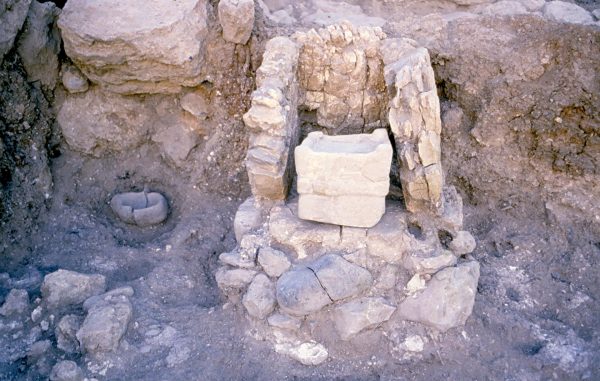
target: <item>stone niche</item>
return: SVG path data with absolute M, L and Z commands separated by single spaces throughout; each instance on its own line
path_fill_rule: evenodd
M 218 257 L 222 265 L 216 275 L 217 284 L 233 303 L 241 303 L 259 337 L 273 343 L 275 350 L 308 365 L 316 365 L 344 350 L 338 347 L 367 335 L 377 335 L 389 344 L 389 352 L 407 357 L 418 356 L 428 342 L 424 329 L 442 332 L 464 324 L 472 311 L 479 277 L 479 263 L 467 257 L 477 245 L 472 235 L 463 229 L 462 200 L 453 187 L 445 186 L 441 161 L 440 136 L 441 132 L 440 107 L 428 51 L 409 39 L 388 38 L 379 28 L 354 26 L 344 23 L 268 41 L 262 64 L 257 73 L 257 87 L 244 120 L 250 136 L 246 164 L 253 195 L 240 206 L 234 221 L 237 248 Z M 394 154 L 397 161 L 397 172 L 404 200 L 385 199 L 390 187 L 390 163 Z M 416 340 L 423 345 L 408 345 Z

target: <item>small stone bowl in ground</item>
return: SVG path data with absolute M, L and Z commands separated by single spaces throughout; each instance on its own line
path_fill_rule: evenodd
M 144 227 L 158 224 L 164 221 L 167 217 L 169 209 L 167 200 L 163 195 L 157 192 L 144 192 L 131 192 L 116 194 L 111 200 L 110 205 L 114 213 L 123 221 L 129 224 L 133 224 L 142 227 Z

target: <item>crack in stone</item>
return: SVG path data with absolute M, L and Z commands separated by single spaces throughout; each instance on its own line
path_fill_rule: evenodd
M 313 273 L 319 284 L 326 294 L 333 304 L 334 301 L 335 302 L 321 282 L 315 270 L 310 267 L 307 266 L 307 270 L 308 269 Z

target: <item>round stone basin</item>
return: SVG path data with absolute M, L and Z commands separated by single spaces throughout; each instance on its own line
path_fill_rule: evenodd
M 161 194 L 157 192 L 143 192 L 128 192 L 115 195 L 111 200 L 110 204 L 113 211 L 121 220 L 129 224 L 133 224 L 142 227 L 154 225 L 161 223 L 167 218 L 168 212 L 168 203 L 165 197 Z

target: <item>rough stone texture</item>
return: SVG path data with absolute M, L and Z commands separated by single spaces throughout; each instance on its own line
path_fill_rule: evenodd
M 74 361 L 64 360 L 57 363 L 52 369 L 50 376 L 50 381 L 84 381 L 84 376 L 82 371 L 77 365 Z
M 285 273 L 278 279 L 276 287 L 276 294 L 277 300 L 282 311 L 291 315 L 298 316 L 306 315 L 318 311 L 325 306 L 333 302 L 332 301 L 319 282 L 313 271 L 307 268 L 294 270 Z
M 16 37 L 26 19 L 31 2 L 31 0 L 9 0 L 1 2 L 0 6 L 0 62 L 2 62 L 4 56 L 13 46 Z
M 369 230 L 366 238 L 367 248 L 369 255 L 381 258 L 389 263 L 396 264 L 401 263 L 402 259 L 406 252 L 412 248 L 415 240 L 413 236 L 408 231 L 408 227 L 405 218 L 405 213 L 397 208 L 389 208 L 382 218 L 380 222 Z
M 28 311 L 29 307 L 29 296 L 27 290 L 17 289 L 12 289 L 8 294 L 3 304 L 0 308 L 0 315 L 7 317 L 15 315 L 20 315 Z
M 296 77 L 296 69 L 298 57 L 298 49 L 295 43 L 286 37 L 277 37 L 268 41 L 266 45 L 262 63 L 256 73 L 256 82 L 257 88 L 252 94 L 251 107 L 243 117 L 246 126 L 249 132 L 249 144 L 246 159 L 246 166 L 253 195 L 258 199 L 284 200 L 288 192 L 293 171 L 293 159 L 291 152 L 298 142 L 298 89 Z
M 180 102 L 182 108 L 189 113 L 198 118 L 202 119 L 206 119 L 209 115 L 210 105 L 204 94 L 200 92 L 190 92 L 181 97 Z
M 413 296 L 407 297 L 398 307 L 398 314 L 401 318 L 421 323 L 443 332 L 451 328 L 464 324 L 472 312 L 479 276 L 479 264 L 475 262 L 467 262 L 454 267 L 443 269 L 432 277 L 424 291 Z
M 244 235 L 259 227 L 262 223 L 262 213 L 259 207 L 256 206 L 254 197 L 250 197 L 239 206 L 235 215 L 234 222 L 234 229 L 236 240 L 239 243 Z
M 440 105 L 433 71 L 427 49 L 423 48 L 409 49 L 403 51 L 404 55 L 396 61 L 390 62 L 392 58 L 386 58 L 385 72 L 394 73 L 393 82 L 387 85 L 395 89 L 396 94 L 390 103 L 389 112 L 389 123 L 395 138 L 401 184 L 407 209 L 412 212 L 427 211 L 438 211 L 442 205 L 443 174 L 441 164 L 441 151 L 440 140 L 441 128 Z M 394 51 L 394 56 L 400 53 Z
M 332 300 L 336 301 L 353 296 L 355 296 L 367 290 L 372 285 L 373 279 L 368 270 L 347 261 L 338 255 L 333 254 L 329 254 L 320 258 L 312 264 L 308 266 L 315 274 L 319 282 Z
M 253 29 L 255 13 L 254 4 L 254 0 L 220 0 L 218 6 L 218 17 L 223 30 L 223 38 L 227 41 L 238 44 L 246 44 L 250 37 Z
M 106 281 L 104 275 L 95 274 L 89 275 L 61 269 L 45 276 L 41 288 L 43 299 L 47 304 L 49 308 L 57 308 L 64 307 L 69 305 L 82 303 L 90 297 L 100 294 L 106 290 Z
M 459 231 L 453 238 L 449 245 L 449 249 L 457 256 L 468 254 L 474 251 L 476 247 L 476 242 L 474 237 L 467 231 Z
M 84 92 L 88 90 L 89 86 L 88 80 L 78 68 L 72 65 L 67 64 L 63 64 L 62 69 L 62 83 L 69 93 L 77 93 Z
M 285 343 L 275 344 L 275 350 L 279 353 L 284 354 L 305 365 L 315 366 L 324 362 L 328 357 L 328 350 L 321 344 L 312 341 L 299 344 Z
M 258 262 L 267 274 L 272 277 L 278 277 L 290 268 L 291 264 L 285 253 L 278 250 L 273 249 L 269 247 L 264 247 L 259 250 L 258 257 Z
M 61 41 L 60 34 L 55 22 L 61 10 L 52 2 L 39 3 L 38 1 L 33 1 L 30 6 L 28 15 L 21 34 L 17 44 L 17 51 L 21 58 L 28 77 L 29 82 L 39 81 L 43 87 L 50 89 L 54 89 L 58 78 L 59 70 L 59 61 L 58 54 L 60 53 Z
M 388 320 L 396 309 L 396 307 L 388 303 L 384 298 L 377 297 L 375 298 L 363 298 L 351 301 L 336 308 L 333 313 L 333 319 L 336 329 L 342 340 L 348 340 L 363 330 L 371 328 Z
M 327 128 L 332 134 L 369 132 L 369 126 L 385 126 L 385 112 L 386 96 L 382 61 L 378 50 L 379 44 L 385 36 L 380 27 L 354 27 L 351 23 L 344 22 L 339 25 L 332 25 L 322 29 L 296 33 L 294 37 L 301 46 L 298 67 L 298 75 L 301 87 L 305 91 L 302 101 L 303 106 L 310 110 L 316 110 L 317 124 Z
M 152 136 L 152 140 L 160 145 L 162 149 L 163 157 L 178 167 L 182 167 L 187 163 L 187 159 L 190 153 L 198 144 L 202 135 L 205 135 L 205 131 L 199 120 L 194 116 L 182 112 L 178 114 L 175 122 L 158 131 Z
M 277 313 L 270 316 L 267 320 L 270 326 L 277 328 L 293 331 L 300 329 L 302 322 L 301 320 L 295 317 L 285 314 Z
M 120 151 L 133 148 L 141 144 L 145 139 L 152 122 L 151 112 L 145 104 L 138 99 L 102 91 L 98 89 L 94 89 L 81 94 L 76 94 L 67 98 L 58 113 L 57 120 L 62 130 L 63 135 L 71 148 L 78 151 L 98 157 L 110 151 Z
M 548 1 L 542 9 L 542 12 L 545 17 L 553 21 L 580 24 L 589 24 L 595 22 L 591 14 L 583 8 L 575 4 L 562 1 Z
M 236 267 L 252 269 L 256 266 L 256 259 L 255 255 L 249 256 L 244 254 L 238 250 L 233 250 L 235 251 L 223 253 L 219 255 L 219 261 L 224 264 Z
M 298 205 L 292 202 L 287 205 L 273 207 L 270 214 L 269 223 L 269 231 L 273 239 L 277 242 L 283 245 L 288 246 L 295 251 L 300 260 L 315 251 L 325 250 L 337 247 L 340 241 L 340 229 L 338 226 L 321 224 L 310 221 L 300 220 L 294 213 Z
M 79 343 L 76 334 L 80 328 L 83 320 L 81 317 L 74 315 L 66 315 L 61 318 L 56 327 L 55 331 L 55 335 L 57 342 L 57 348 L 67 353 L 75 353 L 79 352 Z
M 296 171 L 298 175 L 297 182 L 297 190 L 299 194 L 298 209 L 298 216 L 303 219 L 346 226 L 363 227 L 373 227 L 385 212 L 385 197 L 389 190 L 389 174 L 392 157 L 392 147 L 385 129 L 377 129 L 373 133 L 339 136 L 326 136 L 321 132 L 311 132 L 305 140 L 295 150 Z
M 132 316 L 132 307 L 129 297 L 133 295 L 133 290 L 130 286 L 118 289 L 112 290 L 102 295 L 90 298 L 83 304 L 88 313 L 81 327 L 77 332 L 76 336 L 85 351 L 93 355 L 115 351 L 118 347 L 122 338 L 126 332 L 128 324 Z
M 253 280 L 243 298 L 242 302 L 249 314 L 259 319 L 264 319 L 273 311 L 276 302 L 274 285 L 265 274 L 258 274 Z
M 207 0 L 184 0 L 175 2 L 167 0 L 147 0 L 142 8 L 136 0 L 68 0 L 59 18 L 58 24 L 61 30 L 66 53 L 90 80 L 118 93 L 150 93 L 179 92 L 182 86 L 196 86 L 202 81 L 201 72 L 204 59 L 204 40 L 207 34 Z
M 257 272 L 253 270 L 243 269 L 236 269 L 230 270 L 225 267 L 221 267 L 217 272 L 215 276 L 219 288 L 224 289 L 240 289 L 244 287 L 250 283 L 256 274 Z
M 423 274 L 434 274 L 443 268 L 455 265 L 457 262 L 457 258 L 455 254 L 447 250 L 438 250 L 440 251 L 418 252 L 413 253 L 405 257 L 403 261 L 403 266 L 408 270 L 414 273 Z
M 528 9 L 520 1 L 512 0 L 503 0 L 489 5 L 483 8 L 482 13 L 488 15 L 509 16 L 511 15 L 524 14 L 528 12 Z

